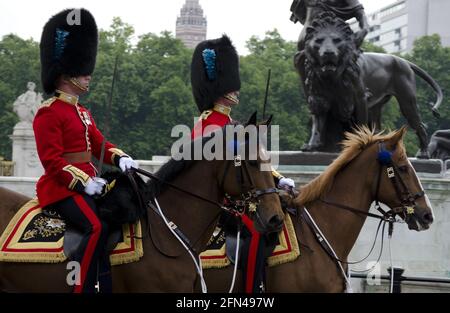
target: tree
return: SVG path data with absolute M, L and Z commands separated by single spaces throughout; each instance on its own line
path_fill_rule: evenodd
M 236 107 L 234 116 L 242 120 L 246 119 L 250 114 L 256 110 L 262 113 L 268 69 L 271 69 L 271 80 L 267 108 L 267 115 L 274 114 L 273 124 L 280 126 L 280 150 L 299 150 L 307 138 L 308 134 L 309 113 L 300 84 L 300 79 L 294 67 L 293 58 L 296 52 L 296 43 L 284 41 L 276 29 L 267 32 L 263 40 L 253 36 L 247 43 L 247 47 L 250 52 L 249 56 L 241 57 L 241 79 L 242 83 L 241 96 L 241 103 Z
M 92 112 L 98 126 L 106 134 L 107 138 L 136 158 L 147 159 L 156 154 L 168 154 L 175 138 L 171 138 L 171 129 L 181 123 L 192 128 L 194 122 L 193 117 L 199 115 L 192 96 L 190 81 L 190 64 L 193 50 L 187 48 L 169 32 L 158 34 L 149 33 L 139 36 L 137 42 L 133 44 L 135 35 L 133 27 L 118 18 L 114 18 L 110 28 L 100 31 L 97 63 L 91 86 L 91 92 L 80 99 Z M 273 124 L 280 125 L 280 150 L 299 150 L 309 137 L 310 127 L 310 114 L 306 104 L 299 76 L 294 68 L 293 57 L 297 50 L 296 43 L 284 40 L 276 29 L 267 32 L 263 38 L 251 37 L 246 44 L 250 54 L 241 57 L 240 67 L 242 84 L 240 104 L 233 109 L 233 118 L 244 122 L 254 111 L 258 111 L 261 120 L 268 69 L 272 72 L 266 113 L 274 115 Z M 7 35 L 0 42 L 0 124 L 0 155 L 11 158 L 11 142 L 9 138 L 18 119 L 12 111 L 12 105 L 16 97 L 24 92 L 27 81 L 34 81 L 40 86 L 39 44 L 31 40 L 24 40 L 14 35 Z M 435 35 L 417 40 L 411 53 L 403 57 L 419 65 L 432 75 L 445 90 L 450 88 L 450 48 L 442 47 L 439 36 Z M 434 99 L 434 92 L 418 78 L 418 101 L 421 113 L 430 133 L 437 129 L 450 127 L 450 101 L 446 98 L 440 110 L 443 117 L 439 121 L 433 118 L 426 103 Z M 394 100 L 385 106 L 383 117 L 383 127 L 390 129 L 399 128 L 405 123 L 399 111 L 398 105 Z M 417 151 L 416 136 L 410 131 L 405 142 L 410 155 Z M 118 71 L 112 97 L 111 113 L 109 111 L 109 100 L 114 67 L 117 59 Z M 363 46 L 364 51 L 385 52 L 381 48 L 367 42 Z
M 37 43 L 30 39 L 24 40 L 17 36 L 12 34 L 3 37 L 0 43 L 0 124 L 0 155 L 11 160 L 12 147 L 12 143 L 9 137 L 12 133 L 14 125 L 19 121 L 16 115 L 12 110 L 13 103 L 19 95 L 26 91 L 27 82 L 31 81 L 36 82 L 38 86 L 40 81 L 39 64 L 39 48 Z

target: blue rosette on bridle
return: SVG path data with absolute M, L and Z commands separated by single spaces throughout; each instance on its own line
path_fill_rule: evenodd
M 378 156 L 379 157 L 377 157 L 380 164 L 386 166 L 390 165 L 392 162 L 392 152 L 382 149 L 384 150 L 379 151 Z

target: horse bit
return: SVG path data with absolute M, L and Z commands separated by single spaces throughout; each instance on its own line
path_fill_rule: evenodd
M 386 149 L 384 142 L 378 142 L 378 160 L 380 167 L 378 174 L 375 196 L 375 204 L 376 208 L 382 215 L 373 214 L 369 212 L 365 212 L 348 206 L 323 200 L 319 200 L 328 205 L 349 211 L 355 214 L 361 214 L 375 218 L 380 219 L 374 243 L 368 255 L 359 261 L 355 262 L 349 262 L 339 259 L 335 252 L 306 208 L 302 210 L 301 215 L 316 237 L 319 243 L 325 251 L 339 266 L 348 284 L 349 282 L 342 264 L 357 264 L 362 262 L 370 256 L 374 248 L 380 227 L 382 222 L 389 223 L 389 228 L 388 232 L 391 237 L 392 235 L 394 222 L 398 222 L 394 216 L 399 215 L 404 217 L 405 221 L 415 213 L 416 200 L 425 196 L 424 190 L 414 194 L 408 188 L 401 175 L 398 166 L 392 161 L 392 155 L 395 150 L 391 151 Z M 386 167 L 386 173 L 394 188 L 401 206 L 392 208 L 387 212 L 382 209 L 379 203 L 379 198 L 382 172 L 384 167 Z M 377 262 L 380 260 L 383 248 L 383 244 L 380 250 L 380 255 Z M 384 233 L 384 225 L 383 230 Z
M 233 197 L 226 193 L 225 194 L 225 198 L 224 205 L 221 207 L 227 212 L 236 216 L 242 216 L 247 211 L 250 213 L 254 213 L 258 216 L 257 209 L 260 203 L 260 197 L 267 194 L 278 193 L 278 188 L 256 189 L 251 176 L 246 165 L 248 163 L 242 161 L 241 155 L 234 155 L 234 166 L 236 169 L 236 180 L 240 193 L 238 198 Z M 226 167 L 220 184 L 222 191 L 231 162 L 229 162 Z M 243 192 L 244 180 L 244 173 L 251 185 L 248 192 Z

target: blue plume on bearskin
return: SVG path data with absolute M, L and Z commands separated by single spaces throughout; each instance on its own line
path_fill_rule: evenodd
M 84 9 L 66 9 L 51 17 L 44 27 L 41 38 L 40 45 L 41 75 L 41 79 L 44 91 L 48 94 L 52 94 L 55 90 L 55 86 L 56 82 L 61 75 L 66 75 L 69 77 L 74 77 L 92 74 L 95 67 L 98 44 L 98 29 L 94 18 L 90 12 Z M 79 23 L 72 21 L 74 16 Z
M 54 59 L 57 60 L 61 59 L 62 55 L 63 55 L 66 44 L 66 42 L 65 44 L 66 38 L 70 33 L 67 31 L 58 28 L 56 29 L 55 44 Z
M 202 53 L 203 59 L 205 64 L 205 68 L 209 79 L 210 80 L 212 81 L 216 79 L 216 64 L 215 66 L 216 58 L 216 54 L 214 50 L 210 49 L 204 49 Z
M 225 34 L 221 38 L 203 41 L 198 44 L 194 51 L 191 64 L 191 82 L 193 95 L 198 108 L 200 112 L 213 108 L 215 101 L 228 93 L 240 90 L 239 56 L 235 48 L 232 44 L 230 39 Z

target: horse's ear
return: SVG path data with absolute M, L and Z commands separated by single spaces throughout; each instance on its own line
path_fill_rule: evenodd
M 270 115 L 268 119 L 267 120 L 260 123 L 258 125 L 259 136 L 260 135 L 265 134 L 269 131 L 269 127 L 272 121 L 273 115 Z M 259 126 L 266 126 L 264 127 L 259 127 Z
M 262 123 L 259 124 L 261 125 L 270 126 L 271 123 L 273 118 L 273 114 L 272 116 L 271 114 L 267 120 L 262 122 Z
M 388 143 L 390 147 L 392 147 L 393 150 L 399 142 L 402 141 L 406 134 L 408 129 L 409 128 L 405 125 L 395 132 L 393 136 L 389 139 Z
M 246 126 L 251 125 L 255 125 L 256 127 L 257 115 L 257 111 L 255 111 L 251 116 L 245 125 Z

